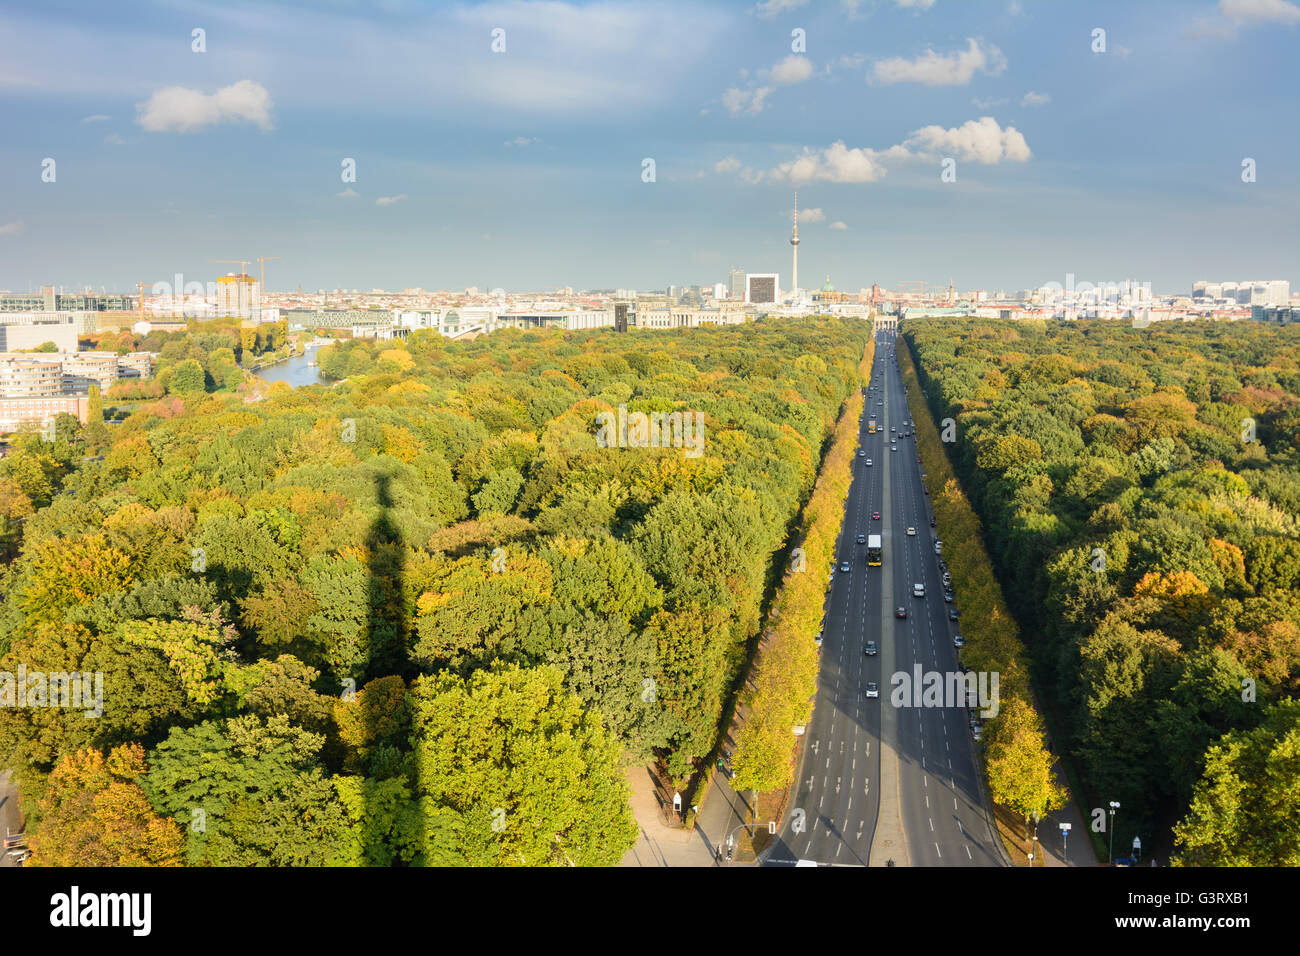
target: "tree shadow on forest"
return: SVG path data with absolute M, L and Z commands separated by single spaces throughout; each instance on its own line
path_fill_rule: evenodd
M 399 675 L 405 684 L 409 675 L 405 652 L 408 643 L 410 624 L 405 601 L 406 552 L 402 535 L 393 516 L 394 508 L 390 474 L 379 472 L 374 475 L 378 512 L 367 533 L 367 601 L 366 656 L 362 686 L 383 677 Z M 386 744 L 403 753 L 409 745 L 409 721 L 395 731 L 391 723 L 391 712 L 380 699 L 367 701 L 360 712 L 371 754 L 366 770 L 366 798 L 363 810 L 363 832 L 369 834 L 368 840 L 395 838 L 403 816 L 407 826 L 417 825 L 423 854 L 423 821 L 412 821 L 407 814 L 417 808 L 421 790 L 418 779 L 411 780 L 411 806 L 403 808 L 389 798 L 377 799 L 376 783 L 396 775 L 394 766 L 376 767 L 375 755 Z M 408 696 L 402 706 L 410 707 Z

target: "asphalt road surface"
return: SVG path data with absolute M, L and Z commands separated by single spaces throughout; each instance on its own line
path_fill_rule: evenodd
M 916 706 L 908 686 L 896 688 L 900 674 L 912 681 L 915 666 L 947 676 L 958 668 L 953 638 L 960 626 L 949 621 L 934 542 L 938 529 L 931 529 L 929 499 L 924 493 L 914 437 L 899 438 L 911 416 L 893 353 L 895 333 L 877 332 L 875 366 L 860 428 L 860 448 L 837 549 L 836 569 L 827 601 L 815 711 L 806 731 L 795 792 L 766 864 L 969 866 L 1003 865 L 984 807 L 965 701 L 953 701 L 951 706 Z M 858 535 L 882 534 L 883 566 L 869 569 Z M 875 640 L 879 653 L 868 657 L 864 652 L 866 641 Z M 866 698 L 867 682 L 876 682 L 879 698 Z M 912 597 L 914 583 L 925 584 L 925 598 Z M 876 415 L 878 434 L 867 434 L 871 413 Z M 906 620 L 894 617 L 897 607 L 907 608 Z M 959 608 L 962 582 L 954 581 Z M 844 560 L 852 567 L 847 573 L 837 569 Z

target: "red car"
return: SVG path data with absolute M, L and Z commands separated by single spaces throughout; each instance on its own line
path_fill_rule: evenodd
M 881 516 L 880 512 L 876 511 L 877 512 L 873 512 L 872 517 L 873 520 L 881 520 Z
M 903 619 L 907 619 L 907 611 L 905 607 L 897 607 L 895 613 L 896 618 Z

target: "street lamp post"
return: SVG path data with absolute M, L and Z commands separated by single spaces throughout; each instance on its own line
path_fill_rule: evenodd
M 1068 866 L 1068 834 L 1073 826 L 1069 823 L 1060 823 L 1059 825 L 1062 836 L 1062 852 L 1064 865 Z
M 1120 808 L 1120 803 L 1116 801 L 1109 801 L 1110 815 L 1110 831 L 1108 857 L 1108 862 L 1113 865 L 1114 818 L 1116 810 Z
M 760 823 L 744 823 L 735 827 L 728 833 L 725 841 L 726 853 L 726 860 L 728 863 L 732 860 L 736 847 L 734 835 L 737 830 L 742 829 L 753 829 L 763 825 Z M 767 826 L 770 834 L 776 834 L 776 821 L 768 821 Z
M 1034 810 L 1032 816 L 1034 828 L 1032 837 L 1034 846 L 1035 856 L 1039 856 L 1037 849 L 1038 840 L 1037 829 L 1040 818 L 1039 811 Z

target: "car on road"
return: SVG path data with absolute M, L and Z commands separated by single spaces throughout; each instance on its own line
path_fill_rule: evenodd
M 871 466 L 874 464 L 873 463 L 872 459 L 868 458 L 865 461 L 865 465 L 867 466 Z
M 897 452 L 898 450 L 897 446 L 898 445 L 895 444 L 891 445 L 891 451 L 893 452 Z
M 907 619 L 907 611 L 905 607 L 900 606 L 896 608 L 895 617 L 899 619 Z
M 857 544 L 862 545 L 866 545 L 866 536 L 859 534 L 856 539 Z
M 877 653 L 876 641 L 867 641 L 863 651 L 866 656 L 875 656 Z
M 959 614 L 955 606 L 949 608 L 948 616 L 950 621 L 957 621 L 959 617 Z
M 865 695 L 868 699 L 877 698 L 879 697 L 879 693 L 878 684 L 875 682 L 868 682 L 865 693 Z
M 859 449 L 856 454 L 860 457 L 865 457 L 865 450 L 863 449 Z
M 963 637 L 959 633 L 958 635 L 954 635 L 953 640 L 954 647 L 959 648 L 964 647 L 965 642 Z
M 945 588 L 943 594 L 945 602 L 951 603 L 954 599 L 954 592 L 949 588 Z
M 919 598 L 925 598 L 925 588 L 923 583 L 915 583 L 913 586 L 913 596 Z
M 931 516 L 929 523 L 931 528 L 935 528 L 937 525 L 936 518 Z
M 846 561 L 839 564 L 839 572 L 851 572 L 851 564 Z
M 881 520 L 881 515 L 879 511 L 872 512 L 872 520 Z
M 923 485 L 923 493 L 928 496 L 929 495 L 929 491 L 927 487 Z
M 879 406 L 883 406 L 883 401 L 878 401 L 877 404 Z
M 934 551 L 936 555 L 941 554 L 942 550 L 942 541 L 936 541 L 934 545 Z
M 896 426 L 891 426 L 890 430 L 891 432 L 895 432 L 897 431 Z
M 982 725 L 977 722 L 972 731 L 973 740 L 977 742 L 981 741 L 982 737 Z
M 821 647 L 823 643 L 823 630 L 819 630 L 818 634 L 815 641 L 816 646 Z
M 916 536 L 916 531 L 915 527 L 908 526 L 905 533 L 909 536 Z

